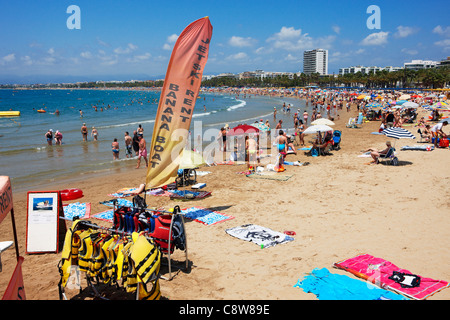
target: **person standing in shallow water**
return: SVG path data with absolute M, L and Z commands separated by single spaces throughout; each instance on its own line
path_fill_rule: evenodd
M 98 130 L 94 127 L 92 127 L 91 136 L 95 137 L 94 138 L 94 141 L 97 141 L 98 139 Z
M 83 123 L 82 127 L 81 128 L 81 132 L 83 139 L 83 141 L 87 141 L 87 137 L 88 131 L 86 124 L 87 123 Z
M 51 129 L 49 129 L 45 135 L 48 145 L 52 145 L 53 135 L 53 130 Z
M 119 153 L 120 149 L 119 148 L 119 144 L 116 137 L 115 139 L 114 137 L 114 140 L 111 146 L 112 148 L 113 158 L 114 160 L 118 160 L 119 158 Z
M 148 161 L 147 156 L 146 143 L 145 139 L 141 136 L 139 136 L 139 152 L 136 169 L 138 169 L 140 167 L 141 157 L 143 157 L 146 163 L 146 167 L 148 167 Z

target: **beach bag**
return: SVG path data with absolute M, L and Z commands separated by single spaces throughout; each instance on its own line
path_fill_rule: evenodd
M 314 157 L 318 156 L 318 150 L 316 148 L 312 148 L 314 149 L 311 149 L 311 155 Z
M 138 195 L 137 195 L 133 197 L 133 207 L 136 208 L 141 209 L 145 209 L 147 207 L 145 199 Z
M 403 273 L 395 271 L 393 271 L 393 274 L 388 278 L 399 284 L 403 288 L 412 288 L 420 286 L 421 279 L 420 277 L 416 275 Z
M 440 139 L 439 144 L 439 146 L 444 148 L 449 147 L 449 140 L 445 138 L 441 138 L 443 139 Z

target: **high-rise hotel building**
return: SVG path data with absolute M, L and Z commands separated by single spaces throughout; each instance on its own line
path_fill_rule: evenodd
M 328 50 L 320 49 L 313 49 L 315 50 L 305 51 L 303 57 L 303 73 L 307 74 L 318 73 L 321 75 L 328 75 Z

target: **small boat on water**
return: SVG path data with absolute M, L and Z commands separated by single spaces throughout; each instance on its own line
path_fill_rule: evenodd
M 16 116 L 20 116 L 20 111 L 0 111 L 0 117 L 7 117 Z
M 46 113 L 46 110 L 42 109 L 37 110 L 38 113 Z

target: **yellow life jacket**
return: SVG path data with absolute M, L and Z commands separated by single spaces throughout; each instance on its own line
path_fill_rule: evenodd
M 142 233 L 140 234 L 134 232 L 132 235 L 134 243 L 131 252 L 130 256 L 134 263 L 135 268 L 137 273 L 143 282 L 146 283 L 150 281 L 155 279 L 159 273 L 160 265 L 161 254 L 159 250 L 155 244 L 147 239 Z
M 72 260 L 71 250 L 72 250 L 72 241 L 73 236 L 78 220 L 73 223 L 72 227 L 68 229 L 66 233 L 65 238 L 63 249 L 61 252 L 61 259 L 59 263 L 58 267 L 61 277 L 59 284 L 60 289 L 66 286 L 69 277 L 71 272 Z
M 109 248 L 114 241 L 115 241 L 115 237 L 111 237 L 111 238 L 105 241 L 101 249 L 102 249 L 104 257 L 102 265 L 100 267 L 100 276 L 104 283 L 107 283 L 111 280 L 109 271 L 108 273 L 108 268 L 110 264 L 110 260 L 111 258 Z
M 98 237 L 98 232 L 93 231 L 89 229 L 84 232 L 80 234 L 80 238 L 81 244 L 78 254 L 78 264 L 80 271 L 87 272 L 89 271 L 89 265 L 91 261 L 94 249 L 93 241 Z
M 157 279 L 154 283 L 151 291 L 149 292 L 147 291 L 147 287 L 144 283 L 139 286 L 139 294 L 138 299 L 141 300 L 160 300 L 161 296 L 160 286 L 159 283 L 159 279 Z
M 99 275 L 101 269 L 104 263 L 105 255 L 104 251 L 102 247 L 106 239 L 106 237 L 105 239 L 106 234 L 100 234 L 93 242 L 93 252 L 92 257 L 89 263 L 89 270 L 88 275 L 92 277 Z

